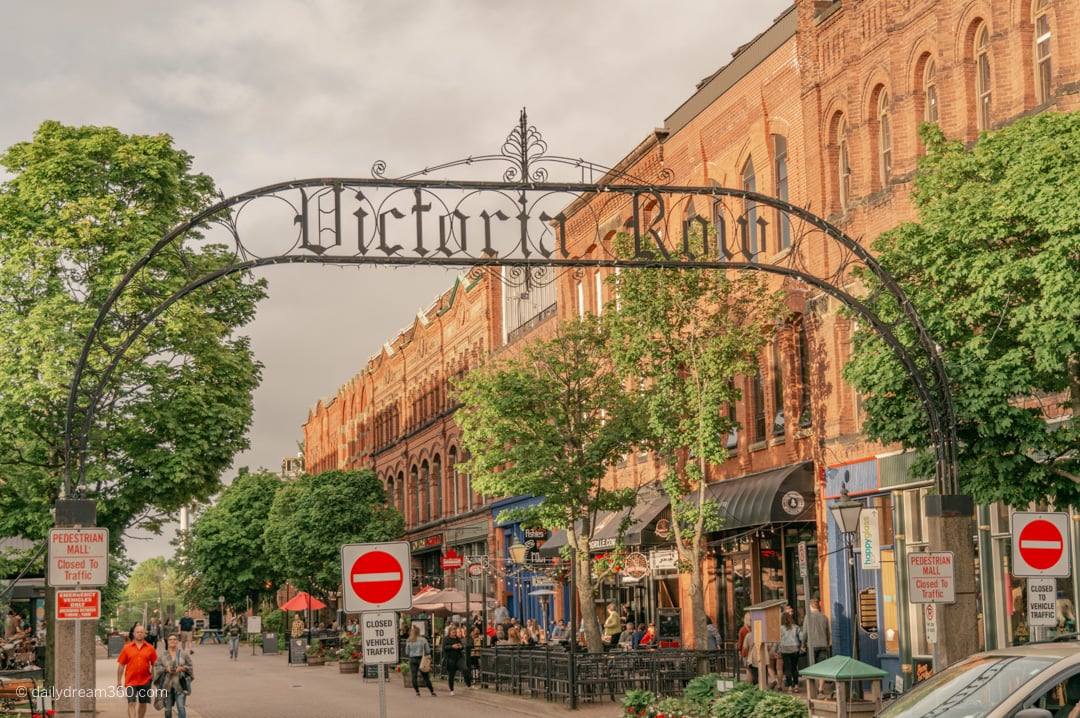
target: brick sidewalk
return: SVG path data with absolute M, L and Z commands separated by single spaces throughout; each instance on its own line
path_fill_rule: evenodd
M 290 666 L 285 655 L 252 655 L 252 647 L 241 645 L 239 661 L 229 661 L 227 645 L 196 645 L 193 657 L 195 678 L 186 713 L 191 718 L 379 718 L 379 683 L 374 680 L 365 681 L 360 675 L 340 674 L 336 663 L 320 667 Z M 498 711 L 500 718 L 543 718 L 577 716 L 584 718 L 618 718 L 622 705 L 606 700 L 599 704 L 585 703 L 576 711 L 570 711 L 568 706 L 483 690 L 459 690 L 451 697 L 444 682 L 435 681 L 437 697 L 416 697 L 411 688 L 404 688 L 400 675 L 392 674 L 385 686 L 387 716 L 395 718 L 435 718 L 477 718 L 479 713 Z M 126 718 L 126 703 L 121 697 L 103 695 L 116 685 L 116 658 L 107 658 L 103 647 L 97 660 L 98 718 Z M 146 717 L 164 716 L 150 706 Z

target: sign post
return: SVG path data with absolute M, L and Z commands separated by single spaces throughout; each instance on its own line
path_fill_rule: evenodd
M 380 718 L 387 718 L 386 703 L 386 662 L 396 663 L 398 659 L 396 628 L 397 624 L 396 611 L 412 609 L 411 578 L 411 550 L 407 542 L 381 542 L 383 543 L 347 544 L 341 547 L 343 600 L 346 613 L 362 613 L 362 638 L 365 664 L 380 664 L 379 695 Z

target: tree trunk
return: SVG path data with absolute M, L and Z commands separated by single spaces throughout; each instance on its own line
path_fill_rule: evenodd
M 585 551 L 577 550 L 577 589 L 579 604 L 581 610 L 579 620 L 583 623 L 587 647 L 590 653 L 603 653 L 603 644 L 601 630 L 595 614 L 594 592 L 591 574 L 592 563 L 586 547 Z M 573 626 L 574 639 L 576 642 L 578 626 Z

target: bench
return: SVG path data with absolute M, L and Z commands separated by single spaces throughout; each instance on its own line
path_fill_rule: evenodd
M 0 678 L 0 710 L 13 711 L 24 705 L 29 710 L 33 709 L 32 697 L 37 684 L 33 679 L 23 678 Z

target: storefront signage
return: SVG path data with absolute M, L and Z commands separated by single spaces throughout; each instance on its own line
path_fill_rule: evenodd
M 1058 623 L 1056 593 L 1057 595 L 1057 580 L 1052 578 L 1028 578 L 1027 583 L 1027 621 L 1029 626 L 1057 627 Z
M 637 581 L 647 576 L 650 569 L 648 560 L 646 556 L 639 552 L 632 552 L 624 559 L 622 572 L 625 579 L 633 581 Z
M 588 544 L 589 550 L 593 552 L 603 550 L 614 548 L 616 544 L 616 537 L 606 537 L 608 538 L 591 539 Z
M 410 548 L 411 552 L 416 553 L 426 551 L 437 547 L 441 547 L 443 543 L 443 534 L 435 534 L 424 538 L 413 539 L 410 543 Z
M 859 531 L 858 535 L 859 543 L 860 566 L 864 569 L 881 569 L 880 554 L 880 543 L 878 513 L 878 509 L 872 508 L 864 508 L 861 512 L 859 518 Z
M 650 556 L 652 571 L 657 574 L 677 571 L 678 565 L 678 555 L 675 549 L 653 551 Z
M 912 603 L 955 603 L 954 560 L 954 552 L 917 552 L 908 555 L 909 596 Z
M 526 540 L 532 539 L 533 540 L 538 540 L 542 541 L 548 539 L 548 530 L 541 528 L 525 528 L 523 531 L 523 535 Z

